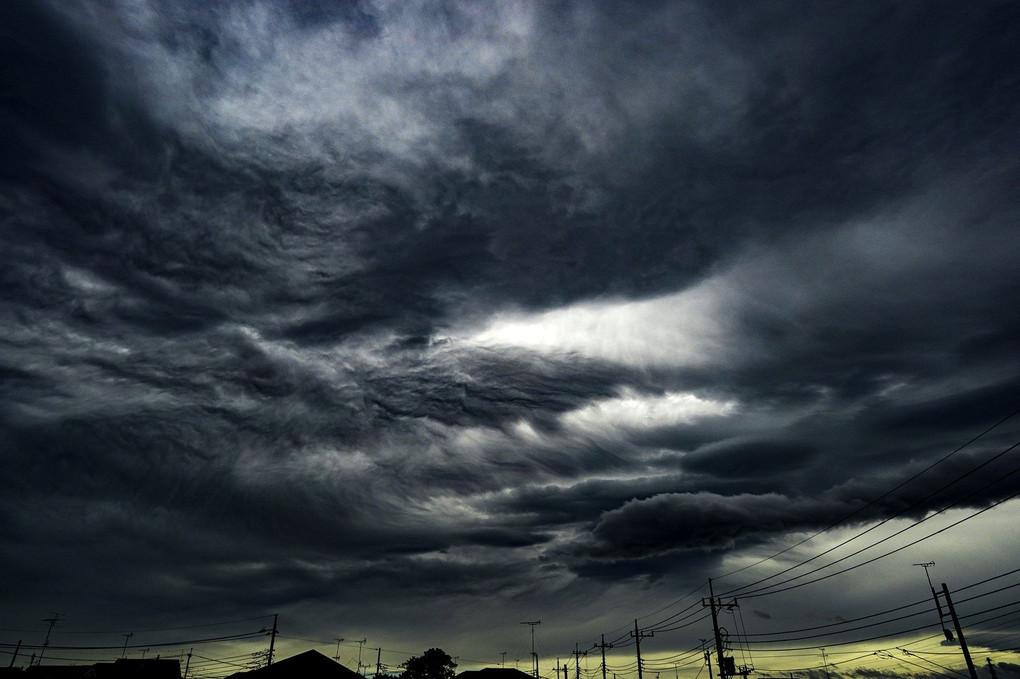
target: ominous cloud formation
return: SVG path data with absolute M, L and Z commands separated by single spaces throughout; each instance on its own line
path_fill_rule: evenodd
M 990 534 L 1016 518 L 1015 442 L 1019 423 L 1012 419 L 942 460 L 1020 406 L 1020 199 L 1020 8 L 1008 2 L 861 3 L 601 2 L 165 2 L 161 0 L 22 0 L 0 3 L 0 428 L 5 490 L 0 498 L 0 601 L 15 631 L 58 609 L 87 630 L 157 627 L 283 612 L 294 634 L 328 639 L 338 630 L 401 650 L 443 645 L 491 665 L 522 632 L 516 620 L 546 620 L 544 659 L 663 606 L 714 576 L 731 592 L 825 552 L 827 562 L 886 539 L 837 565 L 842 569 L 931 534 L 931 539 L 816 585 L 810 600 L 748 603 L 763 633 L 887 609 L 906 583 L 927 595 L 914 563 L 936 559 L 961 586 L 1014 569 L 1018 549 L 1011 532 Z M 681 650 L 710 633 L 705 623 L 663 643 Z M 978 648 L 1016 649 L 984 627 Z

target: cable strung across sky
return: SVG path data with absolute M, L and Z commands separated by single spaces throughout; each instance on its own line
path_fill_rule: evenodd
M 376 649 L 443 649 L 472 668 L 537 656 L 539 677 L 557 676 L 556 658 L 607 638 L 607 663 L 638 679 L 637 644 L 650 668 L 695 679 L 700 640 L 714 635 L 700 602 L 710 578 L 735 602 L 733 639 L 855 620 L 928 595 L 912 563 L 937 562 L 940 581 L 958 587 L 1017 567 L 1020 478 L 1010 448 L 1020 437 L 1020 238 L 1020 42 L 1020 5 L 1004 2 L 753 3 L 711 0 L 525 2 L 266 0 L 220 3 L 191 0 L 0 1 L 0 435 L 4 490 L 0 497 L 0 648 L 113 645 L 138 656 L 163 629 L 279 615 L 278 658 L 318 648 L 327 658 L 341 655 L 336 638 L 370 639 Z M 826 644 L 869 671 L 910 673 L 925 630 L 863 649 L 836 626 Z M 1019 622 L 1003 617 L 968 631 L 1006 679 Z M 205 648 L 201 675 L 234 669 L 263 649 L 261 637 Z M 961 605 L 988 610 L 1006 604 L 1014 589 Z M 534 650 L 520 621 L 543 620 Z

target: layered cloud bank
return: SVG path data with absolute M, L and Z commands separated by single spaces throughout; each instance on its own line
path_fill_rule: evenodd
M 287 610 L 307 629 L 354 627 L 415 647 L 424 626 L 498 654 L 499 636 L 478 632 L 483 610 L 498 605 L 525 618 L 581 616 L 600 625 L 591 590 L 609 587 L 600 606 L 629 620 L 734 567 L 778 551 L 852 514 L 843 529 L 987 507 L 1018 492 L 1009 457 L 967 474 L 1014 441 L 1016 423 L 1003 426 L 902 488 L 897 487 L 1017 408 L 1020 401 L 1019 298 L 1016 9 L 1005 4 L 847 7 L 679 3 L 624 9 L 611 3 L 503 3 L 483 10 L 469 3 L 16 2 L 0 8 L 5 76 L 0 131 L 0 391 L 0 426 L 8 489 L 0 499 L 5 611 L 28 622 L 56 608 L 86 618 L 110 600 L 123 609 L 98 626 L 118 627 L 174 610 L 199 618 Z M 555 644 L 601 632 L 563 629 Z M 956 552 L 949 533 L 932 551 Z

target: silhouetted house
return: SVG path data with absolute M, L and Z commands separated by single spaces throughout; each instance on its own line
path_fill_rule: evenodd
M 86 671 L 91 667 L 87 665 L 41 665 L 25 668 L 20 675 L 26 679 L 81 679 Z
M 531 674 L 512 668 L 484 668 L 479 670 L 470 670 L 459 673 L 456 679 L 534 679 Z
M 364 679 L 363 676 L 338 663 L 315 650 L 310 650 L 303 653 L 275 662 L 270 666 L 246 672 L 231 674 L 227 679 Z
M 26 679 L 181 679 L 180 664 L 176 659 L 150 658 L 152 659 L 119 659 L 111 663 L 98 663 L 91 665 L 42 665 L 30 667 L 10 676 L 16 676 Z
M 81 675 L 82 679 L 181 679 L 180 662 L 176 659 L 168 659 L 153 658 L 149 659 L 119 659 L 112 663 L 98 663 L 89 668 L 85 674 Z

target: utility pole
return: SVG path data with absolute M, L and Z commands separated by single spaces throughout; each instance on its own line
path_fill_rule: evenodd
M 184 673 L 183 679 L 187 679 L 190 666 L 190 662 L 194 648 L 190 648 L 187 657 L 186 665 Z
M 580 670 L 579 659 L 581 655 L 587 655 L 587 651 L 579 651 L 577 642 L 575 642 L 575 649 L 574 653 L 575 659 L 576 679 L 580 679 Z
M 715 599 L 712 580 L 709 579 L 710 598 L 708 602 L 702 601 L 703 606 L 710 607 L 712 616 L 713 628 L 718 659 L 719 679 L 724 679 L 738 675 L 746 677 L 755 669 L 750 665 L 736 666 L 733 656 L 724 656 L 723 630 L 718 623 L 718 611 L 724 608 L 731 611 L 739 606 L 735 598 L 724 604 L 721 599 Z
M 19 639 L 16 646 L 15 651 L 14 651 L 8 668 L 13 668 L 16 659 L 20 650 L 23 640 Z
M 712 620 L 720 679 L 724 679 L 728 676 L 724 661 L 723 648 L 721 635 L 719 629 L 716 605 L 716 600 L 714 596 L 714 591 L 711 577 L 709 581 L 710 595 L 708 605 L 710 607 Z M 706 605 L 703 599 L 703 606 Z
M 630 633 L 630 636 L 635 639 L 636 647 L 637 661 L 638 679 L 643 679 L 642 663 L 640 649 L 640 639 L 643 637 L 653 637 L 655 632 L 643 632 L 639 630 L 637 620 L 635 618 L 635 627 L 634 631 Z
M 613 648 L 613 644 L 608 644 L 605 642 L 604 633 L 601 637 L 601 644 L 594 645 L 594 648 L 598 648 L 601 649 L 602 665 L 602 678 L 607 679 L 607 670 L 605 652 L 607 648 Z
M 340 645 L 344 640 L 344 638 L 337 637 L 339 638 L 334 638 L 337 643 L 335 659 L 336 662 L 339 663 L 340 651 Z
M 533 669 L 532 673 L 534 678 L 538 679 L 539 675 L 539 660 L 535 650 L 535 626 L 541 624 L 540 620 L 536 621 L 524 622 L 519 623 L 531 626 L 531 645 L 532 649 L 531 652 L 533 665 Z
M 990 674 L 992 679 L 998 679 L 996 671 L 993 663 L 990 657 L 986 657 L 986 659 Z
M 381 646 L 377 650 L 377 655 L 376 678 L 381 674 Z
M 823 668 L 826 675 L 826 679 L 831 679 L 828 671 L 828 666 L 827 659 L 824 648 L 821 648 L 821 652 L 823 657 Z
M 270 644 L 267 661 L 267 667 L 272 665 L 274 656 L 275 640 L 278 633 L 278 614 L 274 614 L 274 621 L 270 636 L 271 639 Z
M 699 639 L 702 643 L 702 648 L 705 662 L 709 672 L 709 679 L 713 679 L 712 670 L 711 658 L 711 654 L 707 646 L 707 639 Z
M 946 583 L 942 583 L 942 593 L 945 599 L 949 613 L 953 621 L 964 657 L 966 662 L 971 679 L 978 679 L 975 667 L 971 658 L 965 638 Z
M 965 659 L 971 679 L 978 679 L 976 671 L 959 620 L 952 602 L 947 584 L 942 582 L 942 592 L 936 592 L 928 573 L 930 567 L 934 566 L 934 561 L 912 565 L 924 567 L 940 620 L 943 625 L 943 631 L 947 641 L 954 641 L 953 634 L 944 625 L 944 620 L 947 615 L 952 619 L 956 631 L 956 635 L 959 640 L 961 649 Z M 944 597 L 948 613 L 944 612 L 939 600 L 940 595 Z
M 501 668 L 505 667 L 505 658 L 508 652 L 504 651 L 500 653 L 501 655 L 501 665 L 500 663 Z
M 43 622 L 47 622 L 49 624 L 45 639 L 39 653 L 37 665 L 41 665 L 44 654 L 49 642 L 51 631 L 61 618 L 62 614 L 60 613 L 53 613 L 51 618 L 44 619 Z

